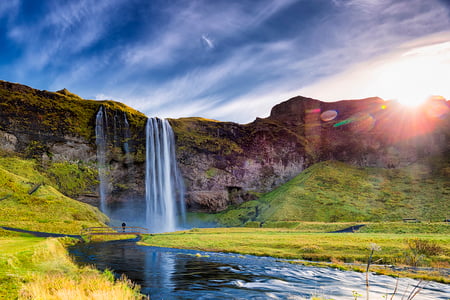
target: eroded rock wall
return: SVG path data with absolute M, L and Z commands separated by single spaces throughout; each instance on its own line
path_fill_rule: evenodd
M 145 190 L 144 184 L 145 142 L 145 126 L 146 116 L 120 103 L 112 101 L 100 101 L 84 100 L 64 89 L 57 92 L 40 91 L 23 85 L 0 81 L 0 151 L 14 153 L 29 158 L 33 158 L 39 161 L 43 167 L 49 167 L 53 164 L 62 162 L 76 164 L 83 168 L 97 169 L 97 162 L 95 136 L 95 127 L 96 115 L 100 107 L 104 106 L 108 117 L 107 128 L 108 198 L 108 202 L 125 201 L 128 197 L 136 196 L 143 197 Z M 91 186 L 86 190 L 72 196 L 80 200 L 94 204 L 98 203 L 98 182 L 92 182 Z M 127 134 L 123 131 L 127 128 Z
M 307 167 L 318 162 L 328 160 L 337 160 L 363 167 L 376 167 L 395 168 L 404 166 L 434 155 L 446 155 L 450 148 L 449 103 L 442 99 L 432 99 L 416 110 L 410 110 L 393 102 L 375 98 L 334 102 L 330 103 L 303 97 L 295 97 L 274 107 L 269 117 L 264 119 L 259 118 L 249 124 L 243 125 L 196 118 L 170 120 L 177 139 L 177 153 L 180 167 L 186 182 L 188 207 L 192 210 L 213 212 L 222 210 L 231 205 L 254 199 L 260 193 L 267 192 L 291 179 Z

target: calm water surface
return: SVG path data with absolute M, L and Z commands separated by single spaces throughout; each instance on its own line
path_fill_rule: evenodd
M 308 299 L 313 295 L 338 299 L 354 299 L 351 292 L 356 291 L 364 296 L 358 299 L 365 299 L 365 275 L 360 273 L 323 268 L 308 267 L 292 264 L 272 258 L 220 253 L 141 246 L 129 241 L 113 242 L 82 244 L 71 247 L 70 251 L 79 264 L 92 264 L 102 270 L 111 268 L 119 277 L 122 273 L 141 286 L 141 292 L 151 296 L 152 300 L 161 299 Z M 370 275 L 370 299 L 386 299 L 390 299 L 390 295 L 395 289 L 396 279 L 386 276 Z M 421 300 L 450 299 L 450 285 L 429 283 L 414 299 Z M 400 279 L 398 291 L 394 299 L 406 299 L 418 281 L 410 279 Z

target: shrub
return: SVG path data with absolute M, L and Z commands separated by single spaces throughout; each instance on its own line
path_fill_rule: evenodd
M 442 253 L 443 251 L 442 247 L 439 246 L 435 241 L 425 240 L 417 238 L 412 238 L 414 239 L 408 239 L 407 242 L 408 247 L 411 252 L 421 255 L 430 256 L 438 255 Z

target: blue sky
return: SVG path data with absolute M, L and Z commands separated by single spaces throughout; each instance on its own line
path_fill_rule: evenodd
M 272 106 L 293 96 L 301 95 L 327 101 L 364 98 L 374 96 L 410 103 L 421 100 L 430 95 L 440 95 L 450 99 L 450 3 L 446 0 L 206 0 L 85 0 L 75 1 L 53 0 L 0 0 L 0 79 L 25 84 L 35 88 L 54 91 L 66 88 L 86 99 L 113 99 L 126 103 L 149 116 L 174 117 L 194 116 L 245 123 L 268 115 Z

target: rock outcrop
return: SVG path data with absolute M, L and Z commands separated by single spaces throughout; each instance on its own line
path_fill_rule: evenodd
M 143 166 L 145 159 L 145 128 L 146 116 L 120 103 L 112 101 L 102 101 L 84 100 L 65 89 L 57 92 L 52 92 L 37 90 L 23 85 L 0 81 L 0 151 L 16 153 L 28 158 L 35 158 L 45 167 L 55 163 L 65 162 L 77 165 L 81 168 L 89 168 L 96 171 L 97 165 L 95 134 L 95 127 L 96 115 L 101 106 L 104 106 L 107 116 L 108 177 L 109 201 L 116 201 L 123 200 L 132 194 L 143 195 L 144 191 L 144 177 Z M 96 204 L 98 196 L 98 183 L 94 181 L 88 189 L 74 196 L 80 200 Z M 126 142 L 129 154 L 127 159 L 123 146 Z M 123 134 L 126 126 L 129 134 Z
M 269 191 L 294 177 L 307 167 L 315 163 L 326 160 L 338 160 L 362 167 L 371 166 L 391 168 L 401 167 L 431 156 L 448 155 L 450 136 L 450 115 L 449 102 L 439 98 L 431 99 L 419 108 L 409 109 L 391 101 L 385 101 L 379 98 L 341 101 L 331 103 L 303 97 L 295 97 L 274 107 L 269 117 L 264 119 L 259 118 L 249 124 L 243 125 L 196 118 L 187 118 L 170 121 L 177 137 L 177 150 L 179 163 L 187 186 L 187 202 L 189 209 L 203 211 L 220 211 L 231 205 L 254 199 L 260 193 Z
M 327 102 L 301 97 L 296 97 L 274 106 L 268 118 L 258 118 L 253 122 L 245 125 L 197 118 L 168 119 L 176 135 L 177 159 L 186 185 L 188 209 L 194 211 L 217 212 L 246 201 L 254 199 L 291 179 L 312 164 L 326 160 L 338 160 L 362 167 L 369 166 L 392 168 L 400 167 L 431 156 L 449 156 L 450 126 L 450 115 L 449 102 L 439 98 L 431 99 L 421 107 L 414 110 L 407 109 L 393 102 L 375 98 L 334 102 Z M 95 134 L 96 115 L 102 105 L 105 109 L 107 130 L 108 202 L 125 201 L 144 197 L 145 131 L 146 116 L 118 102 L 84 100 L 65 89 L 57 92 L 40 91 L 18 84 L 0 81 L 0 151 L 12 152 L 37 159 L 45 166 L 60 162 L 69 162 L 83 168 L 95 169 L 97 164 Z M 77 199 L 94 203 L 98 197 L 98 186 L 93 183 L 88 190 L 76 195 Z

